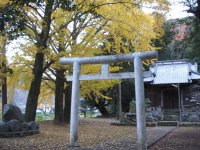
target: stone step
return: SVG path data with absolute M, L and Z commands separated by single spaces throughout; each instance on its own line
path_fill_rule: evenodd
M 179 115 L 163 115 L 163 121 L 178 121 L 179 119 Z
M 179 122 L 177 121 L 159 121 L 157 124 L 157 126 L 178 126 Z
M 168 110 L 166 111 L 167 110 L 163 111 L 163 115 L 179 115 L 179 111 L 175 110 Z

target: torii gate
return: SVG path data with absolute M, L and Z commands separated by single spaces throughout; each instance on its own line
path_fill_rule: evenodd
M 136 105 L 136 109 L 137 131 L 137 149 L 140 150 L 145 150 L 147 149 L 146 138 L 146 123 L 145 114 L 144 91 L 144 84 L 143 77 L 146 76 L 150 76 L 147 71 L 143 73 L 143 67 L 142 60 L 157 58 L 158 53 L 156 52 L 158 51 L 149 51 L 145 52 L 138 52 L 130 54 L 118 55 L 101 56 L 91 57 L 87 57 L 65 58 L 60 58 L 60 63 L 63 64 L 73 64 L 73 76 L 67 79 L 72 81 L 72 90 L 71 105 L 70 128 L 70 146 L 74 147 L 79 146 L 78 141 L 78 124 L 79 114 L 80 92 L 80 80 L 99 80 L 114 79 L 135 78 L 135 85 Z M 134 62 L 134 72 L 121 73 L 117 73 L 109 74 L 109 63 L 118 62 L 123 62 L 125 61 L 129 61 Z M 81 64 L 102 64 L 101 74 L 97 75 L 80 75 L 80 72 Z

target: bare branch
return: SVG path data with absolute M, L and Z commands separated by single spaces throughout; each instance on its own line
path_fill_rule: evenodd
M 49 60 L 51 61 L 47 61 L 44 67 L 43 66 L 42 72 L 46 72 L 44 71 L 49 68 L 51 65 L 52 64 L 57 60 Z
M 48 86 L 50 89 L 55 91 L 55 87 L 53 87 L 49 84 L 48 83 L 48 82 L 43 83 Z
M 55 79 L 52 78 L 51 75 L 50 75 L 46 72 L 43 73 L 47 76 L 42 78 L 46 80 L 52 80 L 50 81 L 55 82 Z

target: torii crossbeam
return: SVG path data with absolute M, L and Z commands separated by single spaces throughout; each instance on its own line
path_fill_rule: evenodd
M 144 91 L 144 82 L 143 80 L 144 76 L 151 76 L 148 71 L 143 73 L 143 67 L 142 60 L 157 58 L 157 51 L 147 51 L 145 52 L 138 52 L 130 54 L 118 55 L 101 56 L 89 57 L 64 58 L 60 58 L 60 63 L 63 64 L 73 64 L 73 76 L 68 78 L 70 79 L 68 80 L 72 80 L 72 89 L 71 106 L 70 129 L 70 145 L 74 147 L 79 146 L 78 143 L 78 122 L 79 114 L 80 92 L 80 80 L 97 80 L 112 79 L 135 78 L 135 85 L 136 107 L 137 130 L 137 149 L 140 150 L 145 150 L 147 149 L 146 138 L 146 123 L 145 114 Z M 108 64 L 110 63 L 117 62 L 124 62 L 127 61 L 134 62 L 134 73 L 128 72 L 130 73 L 121 73 L 109 74 Z M 101 74 L 99 75 L 80 75 L 80 70 L 81 64 L 103 64 L 102 67 Z

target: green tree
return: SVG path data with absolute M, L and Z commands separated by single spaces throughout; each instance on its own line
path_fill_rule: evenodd
M 190 26 L 190 29 L 188 33 L 188 38 L 186 40 L 187 55 L 186 55 L 188 59 L 195 60 L 199 65 L 200 63 L 200 53 L 199 49 L 200 43 L 200 23 L 199 19 L 193 17 L 189 17 L 187 20 L 188 26 Z
M 189 34 L 188 38 L 186 39 L 187 51 L 187 58 L 191 59 L 195 59 L 196 63 L 197 61 L 199 65 L 200 63 L 200 54 L 199 50 L 200 36 L 199 37 L 200 29 L 199 23 L 200 15 L 200 0 L 183 0 L 183 2 L 188 8 L 187 12 L 190 13 L 194 14 L 195 17 L 190 17 L 186 18 L 187 25 L 191 28 L 190 29 L 188 34 Z
M 187 39 L 189 31 L 190 26 L 188 23 L 187 18 L 182 18 L 184 19 L 177 19 L 167 20 L 164 24 L 164 31 L 165 31 L 163 36 L 161 39 L 161 43 L 160 41 L 157 43 L 156 44 L 160 45 L 159 55 L 159 59 L 162 60 L 169 60 L 169 59 L 173 60 L 178 59 L 182 59 L 186 58 L 187 49 L 186 51 L 187 43 Z
M 200 0 L 183 0 L 183 3 L 186 4 L 184 5 L 188 7 L 188 8 L 187 12 L 190 13 L 194 14 L 196 18 L 197 17 L 199 20 L 200 18 Z

